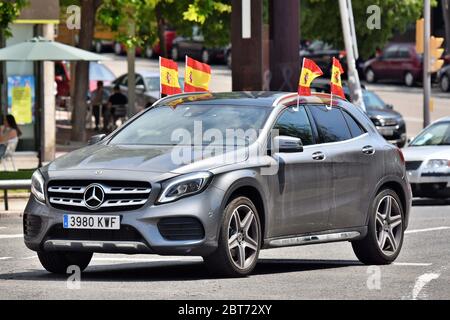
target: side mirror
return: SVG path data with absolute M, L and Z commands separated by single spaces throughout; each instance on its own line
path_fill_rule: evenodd
M 303 152 L 303 145 L 301 139 L 299 138 L 288 136 L 276 136 L 273 141 L 274 151 L 276 150 L 277 152 L 284 153 L 288 153 Z
M 145 91 L 145 86 L 142 84 L 138 84 L 140 85 L 136 85 L 135 88 L 137 91 Z
M 92 145 L 97 143 L 104 139 L 106 136 L 106 134 L 97 134 L 99 135 L 95 135 L 91 137 L 88 141 L 88 145 Z
M 392 110 L 394 109 L 394 106 L 391 104 L 386 104 L 386 108 Z

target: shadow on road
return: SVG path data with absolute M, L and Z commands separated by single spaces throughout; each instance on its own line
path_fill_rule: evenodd
M 412 201 L 412 205 L 415 206 L 445 206 L 450 205 L 450 199 L 413 199 Z
M 96 265 L 88 267 L 81 277 L 82 281 L 128 282 L 153 281 L 189 281 L 203 279 L 219 279 L 209 273 L 205 265 L 201 262 L 156 261 L 158 262 L 132 263 L 104 265 Z M 283 273 L 308 271 L 325 269 L 342 268 L 352 266 L 362 266 L 361 262 L 349 260 L 314 260 L 292 259 L 260 259 L 252 275 L 279 274 Z M 4 274 L 0 274 L 0 280 L 49 281 L 65 281 L 69 275 L 57 275 L 49 273 L 44 270 L 30 270 L 32 271 Z

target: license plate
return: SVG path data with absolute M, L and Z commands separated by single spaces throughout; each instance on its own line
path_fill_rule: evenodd
M 380 128 L 380 133 L 383 135 L 388 136 L 392 136 L 394 133 L 394 129 L 392 129 L 382 128 L 381 130 Z
M 63 228 L 70 229 L 96 229 L 119 230 L 120 228 L 120 216 L 93 215 L 78 215 L 64 214 L 63 219 Z

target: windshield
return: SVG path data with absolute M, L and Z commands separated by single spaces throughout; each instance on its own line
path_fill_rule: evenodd
M 239 139 L 244 140 L 246 144 L 255 141 L 259 133 L 272 109 L 271 107 L 251 106 L 205 105 L 181 104 L 174 108 L 167 106 L 159 106 L 151 109 L 140 116 L 116 134 L 109 143 L 114 144 L 155 145 L 197 145 L 208 145 L 212 143 L 216 145 L 238 145 L 243 143 Z M 238 136 L 235 138 L 227 138 L 231 135 Z
M 450 145 L 450 122 L 442 122 L 435 124 L 426 129 L 415 138 L 410 144 L 410 146 L 427 146 L 446 145 Z
M 382 109 L 386 109 L 385 104 L 379 97 L 379 96 L 372 92 L 364 90 L 363 93 L 363 95 L 364 103 L 367 109 L 378 109 L 378 110 Z

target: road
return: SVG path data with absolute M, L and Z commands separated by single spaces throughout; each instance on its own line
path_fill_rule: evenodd
M 149 255 L 121 255 L 95 254 L 92 263 L 81 276 L 80 289 L 67 288 L 67 277 L 50 274 L 43 270 L 34 252 L 27 249 L 23 243 L 21 219 L 0 214 L 0 299 L 448 299 L 450 295 L 450 203 L 420 202 L 416 201 L 402 251 L 395 264 L 380 267 L 363 265 L 358 262 L 348 242 L 268 250 L 262 251 L 259 262 L 253 274 L 247 278 L 235 279 L 210 278 L 200 258 L 192 257 L 168 257 Z

